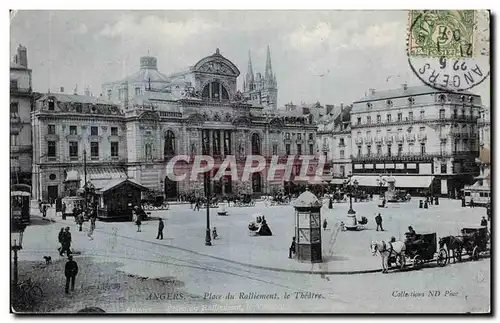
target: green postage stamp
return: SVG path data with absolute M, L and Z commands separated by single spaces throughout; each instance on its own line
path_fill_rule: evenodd
M 472 10 L 411 10 L 409 14 L 409 19 L 410 27 L 408 43 L 408 56 L 458 58 L 473 57 L 474 53 L 474 33 L 476 21 L 476 11 Z

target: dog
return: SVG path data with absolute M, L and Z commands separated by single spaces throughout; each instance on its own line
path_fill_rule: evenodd
M 45 259 L 46 266 L 47 265 L 52 263 L 51 256 L 46 256 L 42 257 Z

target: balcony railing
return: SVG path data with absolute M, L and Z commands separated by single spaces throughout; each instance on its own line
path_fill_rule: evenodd
M 427 134 L 423 133 L 424 134 L 420 133 L 417 135 L 418 140 L 421 141 L 427 140 Z
M 372 137 L 368 137 L 368 136 L 364 138 L 364 142 L 367 143 L 372 143 L 373 142 L 373 138 Z
M 383 137 L 381 136 L 375 136 L 374 142 L 375 141 L 376 143 L 380 143 L 383 142 Z
M 476 116 L 472 117 L 468 116 L 462 117 L 463 116 L 454 117 L 451 116 L 443 118 L 436 117 L 430 118 L 406 118 L 400 121 L 394 120 L 384 120 L 383 122 L 374 124 L 375 123 L 353 123 L 350 128 L 366 128 L 383 125 L 387 126 L 392 125 L 400 125 L 411 124 L 420 123 L 418 124 L 425 123 L 433 123 L 437 122 L 444 123 L 456 121 L 475 123 L 477 123 L 477 119 L 480 118 Z
M 393 160 L 401 160 L 424 159 L 428 159 L 436 157 L 440 158 L 449 157 L 469 157 L 473 158 L 479 153 L 476 151 L 458 151 L 454 152 L 448 152 L 426 153 L 422 154 L 421 152 L 406 153 L 394 154 L 391 155 L 387 154 L 364 154 L 356 156 L 352 156 L 351 158 L 353 162 L 358 161 Z
M 406 140 L 409 142 L 413 142 L 417 139 L 416 138 L 415 134 L 407 134 L 406 136 Z
M 403 134 L 399 134 L 395 136 L 396 143 L 397 142 L 403 142 L 404 140 L 404 136 Z

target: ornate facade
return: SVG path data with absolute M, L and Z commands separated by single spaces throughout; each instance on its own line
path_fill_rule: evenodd
M 83 167 L 85 150 L 88 177 L 97 189 L 116 177 L 131 178 L 148 188 L 164 191 L 167 197 L 174 198 L 177 194 L 195 191 L 202 196 L 204 187 L 204 179 L 201 175 L 194 181 L 173 182 L 167 177 L 168 172 L 175 172 L 180 169 L 167 169 L 168 162 L 176 155 L 191 155 L 190 162 L 179 163 L 181 170 L 190 168 L 195 155 L 211 155 L 215 160 L 215 173 L 226 155 L 235 155 L 238 165 L 238 172 L 242 171 L 246 155 L 261 155 L 270 161 L 271 156 L 306 155 L 316 155 L 316 125 L 311 123 L 306 116 L 265 108 L 245 99 L 244 95 L 236 89 L 236 80 L 241 73 L 233 63 L 221 55 L 218 49 L 215 53 L 200 60 L 187 71 L 166 77 L 161 88 L 150 88 L 135 95 L 126 95 L 127 100 L 107 101 L 108 85 L 103 86 L 104 94 L 99 98 L 78 95 L 48 94 L 37 101 L 37 107 L 33 114 L 35 158 L 34 177 L 36 198 L 61 196 L 65 193 L 64 185 L 69 170 L 77 170 L 80 178 L 84 177 Z M 211 181 L 212 191 L 217 194 L 232 194 L 240 192 L 258 194 L 269 193 L 284 186 L 283 180 L 267 181 L 267 168 L 245 181 L 225 176 L 219 181 Z M 140 87 L 141 82 L 148 84 L 149 80 L 138 78 L 134 86 Z M 301 166 L 298 157 L 291 167 Z M 124 84 L 120 81 L 109 84 Z
M 368 96 L 354 103 L 351 115 L 351 125 L 353 174 L 360 175 L 394 174 L 396 181 L 396 186 L 405 188 L 429 188 L 436 193 L 454 196 L 466 183 L 470 183 L 477 170 L 474 161 L 479 149 L 477 120 L 480 116 L 481 98 L 471 93 L 457 93 L 441 91 L 425 86 L 409 87 L 404 84 L 400 89 L 378 92 L 371 89 Z M 362 176 L 358 179 L 361 185 L 376 186 L 374 176 Z
M 19 45 L 18 49 L 13 61 L 10 66 L 10 163 L 11 183 L 22 183 L 31 184 L 32 158 L 32 139 L 30 114 L 32 109 L 33 100 L 32 85 L 32 71 L 28 67 L 27 51 L 26 47 Z

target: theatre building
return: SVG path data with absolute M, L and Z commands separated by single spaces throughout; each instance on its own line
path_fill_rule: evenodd
M 441 91 L 425 86 L 410 87 L 405 84 L 399 88 L 385 91 L 371 90 L 365 98 L 354 102 L 351 114 L 352 158 L 353 172 L 361 187 L 377 187 L 382 181 L 380 176 L 391 175 L 396 179 L 395 187 L 412 191 L 430 191 L 434 194 L 439 194 L 454 197 L 467 184 L 471 184 L 478 173 L 478 168 L 475 162 L 479 149 L 477 120 L 480 116 L 481 100 L 479 96 L 466 92 L 457 93 Z
M 182 173 L 188 171 L 196 155 L 211 155 L 215 160 L 215 168 L 211 175 L 215 174 L 227 155 L 235 155 L 238 166 L 238 178 L 231 178 L 229 169 L 219 181 L 209 181 L 214 194 L 234 194 L 239 193 L 262 194 L 283 188 L 286 178 L 279 177 L 267 182 L 267 168 L 252 175 L 248 181 L 240 181 L 247 155 L 262 155 L 270 162 L 272 155 L 283 158 L 289 155 L 315 155 L 317 151 L 316 142 L 316 126 L 307 115 L 293 114 L 280 111 L 273 106 L 245 99 L 245 94 L 237 90 L 236 82 L 240 72 L 232 62 L 223 56 L 218 49 L 215 53 L 200 60 L 183 72 L 166 76 L 158 71 L 156 57 L 141 57 L 139 72 L 122 80 L 104 84 L 102 97 L 56 93 L 47 93 L 36 102 L 36 109 L 32 114 L 34 145 L 33 181 L 35 198 L 59 197 L 65 194 L 65 183 L 69 172 L 83 183 L 85 162 L 88 177 L 97 189 L 113 180 L 127 178 L 150 189 L 164 192 L 166 198 L 176 198 L 179 193 L 195 193 L 202 196 L 205 187 L 202 173 L 193 182 L 187 179 L 179 182 L 169 179 L 168 172 Z M 177 155 L 188 155 L 190 160 L 177 163 L 175 169 L 167 169 L 168 162 Z M 301 162 L 297 157 L 293 164 L 293 176 L 297 175 Z M 313 170 L 316 160 L 310 163 Z

